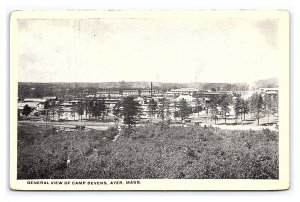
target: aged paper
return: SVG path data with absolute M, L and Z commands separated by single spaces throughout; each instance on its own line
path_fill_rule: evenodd
M 10 26 L 10 188 L 16 190 L 280 190 L 289 188 L 289 12 L 282 10 L 217 10 L 85 11 L 16 11 L 11 13 Z

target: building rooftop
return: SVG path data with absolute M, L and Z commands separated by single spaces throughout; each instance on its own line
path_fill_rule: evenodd
M 200 91 L 196 88 L 180 88 L 178 89 L 171 89 L 171 91 Z
M 27 105 L 31 108 L 36 108 L 39 103 L 40 105 L 40 102 L 20 102 L 20 104 L 19 102 L 17 106 L 19 110 L 20 109 L 23 109 L 25 105 Z
M 24 102 L 46 102 L 46 100 L 45 99 L 37 98 L 26 98 L 25 97 Z
M 57 99 L 57 96 L 45 96 L 47 97 L 43 97 L 42 99 L 47 100 L 53 100 Z

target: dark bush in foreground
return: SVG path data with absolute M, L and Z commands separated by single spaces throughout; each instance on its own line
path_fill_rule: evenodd
M 136 133 L 128 135 L 121 134 L 117 141 L 112 141 L 117 132 L 113 129 L 104 132 L 92 131 L 57 132 L 53 129 L 47 130 L 30 126 L 19 126 L 18 139 L 18 179 L 71 178 L 91 178 L 116 179 L 133 178 L 159 178 L 220 179 L 278 179 L 278 133 L 267 130 L 259 131 L 228 131 L 211 128 L 193 127 L 186 128 L 172 127 L 161 131 L 159 126 L 145 126 L 136 128 Z M 66 164 L 68 157 L 71 162 Z

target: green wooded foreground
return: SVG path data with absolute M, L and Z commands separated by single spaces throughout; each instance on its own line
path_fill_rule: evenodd
M 278 139 L 278 132 L 266 130 L 254 131 L 249 130 L 245 131 L 223 130 L 209 127 L 193 126 L 185 128 L 181 127 L 175 127 L 163 128 L 157 125 L 146 125 L 135 128 L 135 132 L 128 133 L 123 129 L 117 140 L 113 141 L 118 131 L 113 128 L 106 131 L 87 130 L 77 131 L 59 131 L 51 126 L 47 128 L 42 126 L 38 127 L 28 123 L 18 126 L 18 179 L 134 179 L 161 178 L 180 179 L 184 178 L 195 179 L 278 179 L 279 174 Z

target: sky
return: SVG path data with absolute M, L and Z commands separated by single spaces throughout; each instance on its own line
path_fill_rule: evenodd
M 268 18 L 255 19 L 233 18 L 195 18 L 191 19 L 171 18 L 164 19 L 152 18 L 125 18 L 121 19 L 103 18 L 96 19 L 18 19 L 18 78 L 20 82 L 94 82 L 127 81 L 182 82 L 251 82 L 262 79 L 278 77 L 279 73 L 278 44 L 278 20 Z

